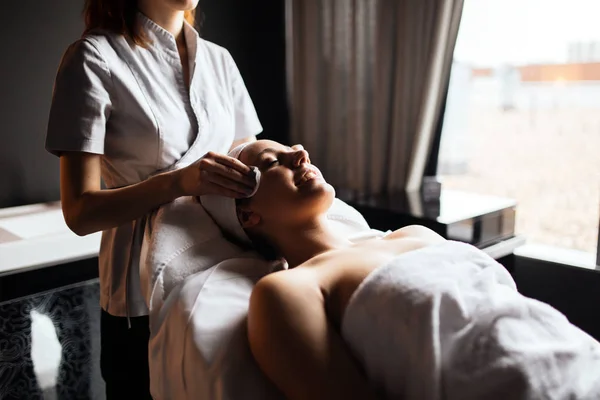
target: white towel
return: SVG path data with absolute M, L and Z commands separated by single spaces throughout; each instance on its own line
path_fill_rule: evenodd
M 225 239 L 220 230 L 194 198 L 182 198 L 162 207 L 148 218 L 142 251 L 141 280 L 146 300 L 149 304 L 151 329 L 149 352 L 151 395 L 156 399 L 235 400 L 269 400 L 281 398 L 276 390 L 263 375 L 254 362 L 247 343 L 245 319 L 247 314 L 249 297 L 256 281 L 269 272 L 283 266 L 265 261 L 252 252 L 245 252 Z M 383 234 L 370 228 L 359 212 L 336 198 L 328 214 L 332 227 L 339 234 L 356 241 Z
M 560 312 L 545 304 L 520 295 L 509 273 L 493 259 L 472 246 L 455 242 L 449 242 L 400 255 L 392 262 L 373 271 L 361 284 L 351 298 L 342 321 L 342 334 L 373 384 L 388 399 L 454 399 L 458 400 L 483 399 L 600 399 L 600 344 L 569 322 Z

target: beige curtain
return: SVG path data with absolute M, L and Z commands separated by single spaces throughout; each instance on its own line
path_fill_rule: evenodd
M 370 195 L 419 189 L 450 70 L 462 8 L 463 0 L 287 0 L 288 83 L 292 121 L 291 137 L 295 143 L 302 143 L 310 153 L 312 161 L 322 170 L 327 180 L 335 186 L 363 195 Z

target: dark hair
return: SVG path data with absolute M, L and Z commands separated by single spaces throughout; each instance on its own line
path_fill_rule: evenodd
M 281 254 L 268 238 L 261 234 L 245 229 L 244 230 L 246 234 L 252 243 L 252 248 L 256 251 L 264 258 L 268 261 L 274 261 L 278 260 L 282 258 Z M 248 203 L 249 199 L 236 199 L 236 209 L 239 207 Z
M 93 30 L 98 29 L 106 30 L 115 33 L 122 34 L 131 40 L 137 45 L 144 47 L 148 46 L 149 40 L 143 31 L 138 29 L 136 25 L 137 4 L 137 0 L 86 0 L 83 13 L 84 17 L 85 25 L 84 35 Z M 185 18 L 190 25 L 195 25 L 195 20 L 196 10 L 185 11 Z

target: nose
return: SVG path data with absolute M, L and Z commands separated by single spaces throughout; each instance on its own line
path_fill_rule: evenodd
M 293 164 L 293 168 L 297 168 L 301 166 L 306 163 L 310 163 L 310 160 L 309 155 L 307 151 L 303 149 L 300 149 L 294 152 L 293 161 L 292 166 Z

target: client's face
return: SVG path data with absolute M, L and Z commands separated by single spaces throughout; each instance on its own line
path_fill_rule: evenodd
M 246 210 L 255 216 L 253 221 L 242 221 L 247 229 L 257 225 L 268 225 L 285 221 L 291 224 L 325 213 L 331 205 L 335 195 L 333 187 L 326 182 L 318 169 L 310 163 L 308 153 L 300 146 L 288 147 L 273 141 L 265 140 L 259 140 L 245 147 L 240 156 L 240 160 L 245 164 L 258 167 L 261 172 L 260 185 L 255 195 L 245 203 Z

